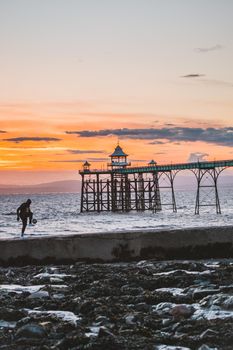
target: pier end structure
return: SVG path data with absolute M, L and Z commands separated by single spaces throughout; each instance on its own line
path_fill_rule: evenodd
M 81 195 L 81 212 L 101 212 L 105 211 L 120 212 L 128 212 L 132 210 L 141 211 L 150 210 L 155 213 L 162 210 L 162 206 L 169 206 L 173 212 L 177 211 L 176 201 L 174 187 L 174 181 L 177 174 L 183 170 L 189 170 L 193 172 L 195 176 L 197 185 L 195 207 L 195 214 L 199 214 L 201 207 L 214 207 L 217 214 L 221 214 L 220 201 L 218 191 L 218 178 L 222 171 L 228 167 L 233 167 L 233 160 L 213 161 L 186 163 L 182 163 L 159 165 L 153 160 L 149 162 L 146 166 L 132 167 L 127 158 L 128 156 L 118 144 L 114 151 L 110 156 L 110 160 L 105 170 L 91 169 L 91 164 L 86 161 L 83 165 L 83 169 L 79 172 L 82 178 Z M 206 202 L 202 200 L 202 193 L 207 190 L 212 191 L 212 198 L 209 196 Z M 164 202 L 161 201 L 161 191 L 168 191 L 168 199 Z
M 95 169 L 91 169 L 91 164 L 86 161 L 83 165 L 83 169 L 79 172 L 82 178 L 81 195 L 81 212 L 101 212 L 105 211 L 120 212 L 128 212 L 132 210 L 141 211 L 150 210 L 154 212 L 161 211 L 162 207 L 161 202 L 160 188 L 167 189 L 171 189 L 171 203 L 166 203 L 163 205 L 170 205 L 176 211 L 175 195 L 173 186 L 174 176 L 172 171 L 165 172 L 167 183 L 163 186 L 159 185 L 159 177 L 163 174 L 159 174 L 157 170 L 157 163 L 153 160 L 148 163 L 147 167 L 148 171 L 145 173 L 137 170 L 141 168 L 135 168 L 135 171 L 130 172 L 127 170 L 132 169 L 131 164 L 128 160 L 128 156 L 118 144 L 113 152 L 110 156 L 110 161 L 107 165 L 107 169 L 103 170 Z

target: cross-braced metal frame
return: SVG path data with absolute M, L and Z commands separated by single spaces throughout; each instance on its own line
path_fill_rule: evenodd
M 217 214 L 221 214 L 221 209 L 219 196 L 218 191 L 218 183 L 217 185 L 218 178 L 220 174 L 225 168 L 226 167 L 211 167 L 213 168 L 205 169 L 193 169 L 191 170 L 195 175 L 197 182 L 196 202 L 195 203 L 195 214 L 199 214 L 200 212 L 200 207 L 210 207 L 212 206 L 216 208 L 216 212 Z M 214 191 L 214 200 L 213 202 L 201 201 L 200 196 L 201 198 L 201 191 L 204 189 L 209 189 Z M 205 184 L 205 179 L 207 176 L 210 180 L 210 182 L 206 183 Z
M 159 188 L 162 189 L 167 189 L 171 191 L 171 202 L 168 202 L 162 203 L 162 206 L 171 206 L 173 211 L 173 212 L 177 212 L 176 200 L 175 196 L 174 185 L 174 180 L 177 174 L 180 170 L 170 170 L 168 171 L 163 171 L 159 173 L 158 178 L 160 181 Z M 162 180 L 167 180 L 165 186 L 162 182 Z
M 132 210 L 141 211 L 150 210 L 154 212 L 154 213 L 162 210 L 162 205 L 171 205 L 173 212 L 177 211 L 174 188 L 174 179 L 178 171 L 169 171 L 160 173 L 153 171 L 145 177 L 145 174 L 141 173 L 135 173 L 130 175 L 126 174 L 121 174 L 112 172 L 103 178 L 101 178 L 99 173 L 95 174 L 82 174 L 81 203 L 81 212 L 100 212 L 104 211 L 123 212 L 127 212 Z M 171 202 L 161 203 L 161 198 L 160 189 L 167 189 L 171 191 Z M 162 182 L 162 178 L 163 174 L 166 178 L 168 183 L 165 186 Z

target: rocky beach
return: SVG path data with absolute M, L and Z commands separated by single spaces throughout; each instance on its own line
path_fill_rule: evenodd
M 0 268 L 0 350 L 49 349 L 58 349 L 129 350 L 140 349 L 151 350 L 231 350 L 233 345 L 233 260 L 167 261 L 143 260 L 138 262 L 99 264 L 90 264 L 79 262 L 72 265 L 30 266 Z

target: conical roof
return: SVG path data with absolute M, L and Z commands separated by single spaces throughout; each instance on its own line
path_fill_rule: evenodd
M 122 149 L 118 144 L 114 151 L 110 156 L 111 157 L 121 157 L 128 156 Z
M 82 165 L 85 166 L 90 166 L 90 163 L 88 161 L 84 161 L 86 162 Z
M 157 164 L 153 159 L 147 164 L 152 165 L 156 165 Z

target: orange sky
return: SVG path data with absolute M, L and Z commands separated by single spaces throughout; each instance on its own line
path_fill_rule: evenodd
M 77 102 L 60 104 L 52 103 L 32 103 L 4 104 L 0 105 L 1 130 L 6 132 L 1 133 L 0 147 L 1 151 L 0 167 L 2 171 L 6 170 L 16 171 L 74 171 L 80 169 L 83 162 L 87 159 L 92 163 L 94 168 L 105 167 L 109 156 L 119 140 L 121 145 L 128 154 L 134 165 L 144 165 L 153 158 L 159 163 L 187 162 L 191 153 L 203 153 L 203 159 L 232 159 L 232 147 L 222 144 L 218 144 L 216 139 L 212 143 L 201 141 L 184 141 L 170 140 L 163 137 L 149 138 L 142 136 L 132 138 L 122 135 L 114 135 L 85 137 L 75 134 L 67 134 L 66 131 L 96 131 L 108 129 L 115 130 L 123 129 L 134 130 L 154 129 L 159 130 L 165 127 L 171 129 L 179 127 L 193 129 L 198 127 L 205 129 L 209 127 L 208 121 L 195 120 L 184 118 L 171 118 L 164 116 L 158 116 L 151 113 L 123 113 L 111 111 L 107 112 L 106 107 L 102 113 L 99 106 L 95 103 L 81 104 Z M 227 123 L 212 122 L 210 126 L 221 130 L 224 126 L 228 127 Z M 3 120 L 3 115 L 8 118 Z M 152 144 L 154 141 L 159 144 Z
M 144 165 L 153 158 L 159 163 L 184 162 L 195 160 L 233 159 L 233 101 L 232 97 L 233 81 L 232 61 L 233 57 L 232 35 L 233 27 L 232 17 L 233 3 L 228 1 L 199 0 L 147 1 L 123 0 L 98 2 L 93 0 L 76 1 L 54 0 L 47 2 L 22 0 L 0 1 L 0 43 L 1 47 L 0 114 L 0 183 L 29 183 L 78 178 L 77 171 L 86 159 L 91 163 L 93 168 L 105 167 L 109 156 L 119 140 L 133 165 Z

